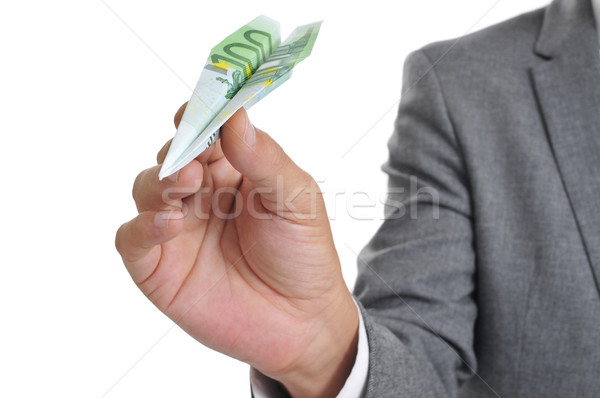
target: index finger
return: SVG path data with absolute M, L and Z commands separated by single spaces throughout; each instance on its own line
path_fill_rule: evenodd
M 188 102 L 185 102 L 185 103 L 181 105 L 179 109 L 177 111 L 174 117 L 174 123 L 176 128 L 178 127 L 180 123 L 184 113 L 187 106 Z

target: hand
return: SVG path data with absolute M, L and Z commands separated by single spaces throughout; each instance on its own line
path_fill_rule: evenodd
M 314 179 L 294 163 L 273 139 L 250 123 L 245 111 L 242 107 L 222 128 L 219 140 L 174 176 L 158 181 L 158 174 L 169 143 L 158 154 L 158 165 L 139 173 L 132 191 L 140 215 L 118 228 L 116 246 L 135 283 L 154 304 L 194 338 L 211 348 L 250 364 L 262 373 L 283 383 L 293 396 L 336 396 L 353 366 L 357 347 L 358 312 L 343 279 L 322 196 Z M 175 115 L 175 125 L 179 124 L 185 105 Z

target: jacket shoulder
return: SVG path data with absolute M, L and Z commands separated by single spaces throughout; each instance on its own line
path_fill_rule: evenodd
M 490 68 L 501 65 L 505 67 L 510 65 L 522 67 L 529 60 L 535 60 L 535 55 L 533 50 L 541 28 L 544 16 L 545 8 L 542 8 L 517 16 L 475 32 L 457 38 L 431 43 L 419 49 L 438 70 L 450 69 L 455 71 L 465 67 L 472 69 L 474 64 L 486 64 Z

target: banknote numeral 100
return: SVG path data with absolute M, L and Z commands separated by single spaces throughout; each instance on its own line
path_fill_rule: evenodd
M 230 64 L 239 67 L 240 70 L 244 71 L 248 69 L 253 73 L 259 65 L 263 62 L 267 55 L 265 46 L 268 46 L 268 53 L 272 53 L 272 43 L 270 33 L 255 29 L 244 32 L 244 37 L 248 43 L 240 43 L 236 42 L 228 44 L 222 48 L 226 55 L 213 54 L 210 62 L 217 63 L 224 61 Z M 245 49 L 255 53 L 256 57 L 254 60 L 235 51 L 237 49 Z M 252 35 L 263 35 L 267 40 L 260 41 L 255 39 Z

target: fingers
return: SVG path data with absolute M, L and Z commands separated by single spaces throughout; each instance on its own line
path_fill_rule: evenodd
M 197 192 L 201 187 L 204 174 L 202 165 L 199 161 L 194 160 L 187 165 L 171 177 L 159 181 L 158 174 L 162 165 L 155 166 L 141 172 L 137 177 L 134 184 L 132 193 L 139 213 L 151 210 L 157 211 L 160 210 L 170 210 L 181 209 L 181 200 Z
M 158 152 L 156 158 L 157 160 L 157 164 L 162 164 L 169 150 L 172 140 L 173 139 L 169 139 Z
M 318 186 L 312 177 L 294 163 L 284 151 L 269 135 L 253 126 L 250 122 L 243 107 L 239 109 L 225 124 L 221 129 L 222 150 L 232 166 L 236 169 L 257 188 L 261 190 L 261 201 L 266 209 L 284 218 L 292 218 L 315 211 L 323 211 L 322 197 L 315 197 L 321 193 Z
M 115 245 L 133 279 L 136 283 L 140 283 L 150 275 L 158 263 L 161 255 L 161 249 L 160 244 L 167 242 L 178 234 L 181 230 L 183 226 L 183 214 L 177 210 L 172 211 L 163 211 L 155 212 L 151 211 L 143 212 L 130 221 L 122 225 L 117 232 L 115 240 Z
M 172 140 L 172 138 L 166 142 L 157 155 L 157 164 L 162 164 L 170 147 Z M 182 104 L 174 116 L 174 124 L 177 129 L 180 123 L 188 103 L 187 101 L 186 103 Z
M 202 162 L 206 161 L 209 165 L 210 164 L 224 157 L 220 138 L 206 150 L 197 157 L 196 156 L 196 160 Z
M 202 163 L 211 163 L 220 159 L 224 156 L 221 147 L 221 143 L 218 139 L 214 144 L 197 157 L 195 158 Z M 158 153 L 157 156 L 157 163 L 162 164 L 169 150 L 172 141 L 172 140 L 167 141 Z M 176 128 L 178 127 L 181 121 L 182 117 L 187 105 L 187 101 L 179 108 L 174 117 L 174 123 Z
M 206 163 L 210 164 L 224 157 L 221 145 L 220 138 L 216 142 L 198 156 L 195 159 L 202 163 Z M 168 140 L 157 154 L 157 163 L 162 164 L 168 152 L 172 140 Z
M 179 109 L 177 111 L 174 117 L 174 123 L 176 128 L 178 127 L 180 123 L 184 113 L 187 106 L 188 102 L 185 102 L 185 103 L 181 105 Z

